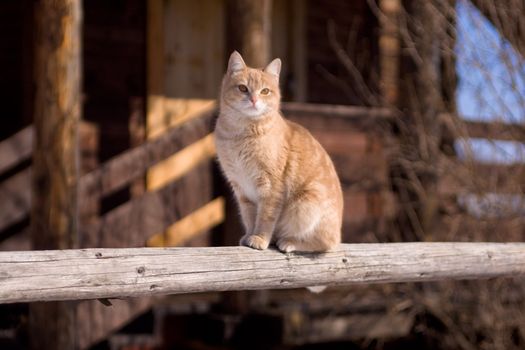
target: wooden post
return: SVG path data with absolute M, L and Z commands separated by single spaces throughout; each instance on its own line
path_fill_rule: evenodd
M 379 18 L 381 29 L 381 33 L 379 39 L 380 61 L 380 85 L 381 93 L 385 103 L 389 105 L 396 106 L 398 101 L 399 91 L 399 78 L 400 50 L 399 28 L 398 17 L 401 10 L 401 5 L 400 0 L 382 0 L 379 4 L 380 9 L 382 14 Z
M 272 0 L 260 0 L 256 1 L 250 0 L 229 0 L 227 3 L 227 40 L 229 40 L 229 53 L 234 50 L 239 51 L 248 65 L 256 67 L 263 67 L 269 62 L 271 53 L 271 45 L 270 41 L 271 29 L 271 16 Z
M 78 160 L 77 131 L 80 117 L 81 73 L 81 0 L 76 0 L 36 1 L 35 16 L 35 75 L 36 91 L 34 109 L 35 141 L 33 158 L 32 241 L 33 249 L 58 249 L 73 248 L 77 239 L 77 198 Z M 30 341 L 32 349 L 75 349 L 75 305 L 70 303 L 33 303 L 30 308 Z
M 292 70 L 295 81 L 295 87 L 293 99 L 296 102 L 307 102 L 307 86 L 308 82 L 307 78 L 308 74 L 307 45 L 307 3 L 303 0 L 293 0 L 291 7 L 292 11 L 290 15 L 292 19 L 292 28 L 293 32 L 292 36 L 293 54 L 293 66 Z

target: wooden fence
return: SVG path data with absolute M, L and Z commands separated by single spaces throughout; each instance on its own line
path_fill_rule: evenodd
M 214 126 L 215 108 L 213 101 L 196 101 L 201 108 L 193 113 L 181 113 L 181 101 L 165 99 L 163 106 L 165 117 L 159 119 L 170 120 L 170 125 L 156 128 L 156 136 L 145 143 L 129 150 L 99 166 L 96 160 L 97 146 L 96 127 L 85 122 L 81 129 L 83 175 L 79 182 L 81 221 L 80 248 L 99 247 L 141 247 L 146 243 L 150 246 L 173 246 L 183 244 L 224 221 L 225 204 L 213 184 L 213 159 L 215 154 L 212 131 Z M 333 158 L 342 182 L 346 206 L 344 224 L 347 241 L 358 242 L 369 240 L 363 233 L 384 229 L 383 221 L 394 218 L 398 210 L 389 177 L 389 162 L 397 150 L 396 141 L 391 132 L 392 113 L 388 110 L 357 107 L 283 103 L 283 111 L 288 118 L 306 126 L 324 146 Z M 0 206 L 0 236 L 14 227 L 20 231 L 27 227 L 30 205 L 30 160 L 32 148 L 32 128 L 28 127 L 0 144 L 0 192 L 2 199 Z M 455 196 L 459 193 L 478 192 L 492 188 L 482 181 L 500 184 L 499 191 L 510 193 L 520 192 L 522 188 L 504 186 L 509 173 L 524 171 L 519 165 L 481 164 L 443 157 L 438 189 L 443 197 Z M 466 122 L 463 132 L 465 136 L 498 140 L 518 140 L 524 132 L 519 126 L 496 123 Z M 105 213 L 101 213 L 100 203 L 104 198 L 124 189 L 146 175 L 149 189 L 142 195 L 133 197 Z M 476 181 L 466 181 L 469 173 L 488 174 Z M 27 242 L 18 249 L 29 249 Z M 205 238 L 199 245 L 207 244 Z
M 0 242 L 9 238 L 15 233 L 24 236 L 14 244 L 8 244 L 2 248 L 26 249 L 30 247 L 27 232 L 31 202 L 31 160 L 33 149 L 33 126 L 28 126 L 6 140 L 0 142 Z M 97 167 L 98 139 L 98 129 L 93 123 L 82 122 L 79 129 L 81 160 L 81 172 L 85 174 Z
M 216 111 L 212 101 L 193 101 L 201 107 L 197 112 L 183 113 L 186 103 L 165 98 L 159 121 L 168 120 L 170 125 L 162 125 L 151 139 L 101 164 L 97 163 L 97 128 L 87 123 L 81 127 L 81 145 L 83 173 L 79 181 L 80 237 L 79 248 L 114 248 L 174 246 L 192 243 L 202 246 L 210 245 L 210 229 L 237 215 L 234 206 L 228 206 L 216 184 L 214 161 L 213 132 Z M 389 110 L 357 107 L 283 103 L 282 110 L 288 118 L 306 126 L 325 147 L 333 159 L 341 179 L 346 205 L 344 216 L 344 242 L 369 242 L 378 237 L 370 236 L 382 230 L 388 233 L 388 222 L 396 217 L 398 209 L 391 184 L 389 162 L 399 149 L 391 129 L 394 116 Z M 28 232 L 31 186 L 32 129 L 28 127 L 0 144 L 0 250 L 30 250 Z M 146 309 L 152 302 L 147 298 L 126 300 L 130 307 L 111 310 L 96 302 L 78 302 L 77 317 L 90 320 L 79 333 L 80 344 L 88 345 L 103 338 L 109 332 Z M 475 164 L 445 157 L 438 188 L 442 197 L 454 199 L 457 194 L 475 192 L 476 188 L 464 181 L 473 165 L 476 172 L 484 171 L 491 175 L 484 178 L 505 182 L 507 173 L 516 170 L 516 165 Z M 513 139 L 519 128 L 502 124 L 466 122 L 465 135 L 493 139 Z M 291 259 L 302 270 L 311 257 L 298 255 L 286 256 L 273 251 L 258 252 L 237 248 L 218 248 L 212 251 L 221 260 L 220 251 L 240 257 L 267 256 L 280 265 Z M 143 180 L 146 174 L 147 190 L 103 212 L 101 201 Z M 374 268 L 371 255 L 362 269 L 370 275 L 363 282 L 372 282 L 371 277 L 382 271 L 389 271 L 391 265 Z M 356 283 L 357 274 L 342 275 L 338 272 L 336 281 L 321 280 L 314 283 Z M 111 283 L 118 275 L 105 275 L 108 279 L 101 286 L 85 289 L 90 284 L 78 285 L 79 290 L 96 290 Z M 190 291 L 170 289 L 147 290 L 144 295 Z M 286 287 L 314 284 L 310 279 L 305 281 L 292 274 L 294 282 Z M 176 250 L 178 254 L 212 254 L 209 250 Z M 232 245 L 241 233 L 229 228 Z M 12 281 L 12 272 L 0 273 L 2 281 Z M 333 255 L 311 259 L 317 265 Z M 2 262 L 18 253 L 2 253 Z M 85 294 L 82 298 L 99 298 L 102 294 Z M 77 272 L 59 280 L 76 279 Z M 483 260 L 485 269 L 493 265 L 489 260 Z M 351 254 L 353 246 L 342 246 L 344 250 Z M 168 265 L 177 265 L 180 261 L 174 257 Z M 506 232 L 508 227 L 499 225 L 500 232 Z M 465 267 L 458 256 L 458 269 Z M 225 288 L 219 290 L 238 288 L 234 283 Z M 435 260 L 434 270 L 440 268 L 439 260 Z M 521 189 L 507 187 L 514 194 Z M 2 264 L 2 268 L 9 268 L 13 264 Z M 266 287 L 284 287 L 276 283 Z M 353 267 L 362 266 L 355 259 Z M 469 277 L 466 269 L 466 275 L 452 275 L 459 277 Z M 68 268 L 76 268 L 71 260 Z M 337 263 L 334 271 L 342 271 Z M 426 270 L 419 280 L 425 280 Z M 35 257 L 45 253 L 33 252 Z M 48 281 L 52 275 L 43 274 Z M 90 277 L 85 276 L 84 282 L 89 282 Z M 20 295 L 18 290 L 9 295 Z M 205 276 L 191 273 L 187 276 Z M 251 285 L 245 288 L 259 288 Z
M 341 285 L 361 283 L 416 282 L 449 279 L 476 279 L 506 276 L 521 277 L 525 275 L 525 243 L 384 243 L 380 244 L 342 244 L 332 252 L 319 254 L 307 253 L 292 253 L 286 254 L 273 250 L 259 251 L 244 247 L 164 248 L 94 249 L 47 251 L 0 252 L 0 303 L 134 297 L 141 296 L 215 291 L 294 288 L 321 285 Z

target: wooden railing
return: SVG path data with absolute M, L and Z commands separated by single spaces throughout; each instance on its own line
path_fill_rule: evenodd
M 321 285 L 325 286 L 370 283 L 415 282 L 460 279 L 477 279 L 507 276 L 520 277 L 525 275 L 525 243 L 503 244 L 499 243 L 392 243 L 388 244 L 342 244 L 332 252 L 319 254 L 307 253 L 292 253 L 286 254 L 273 250 L 259 251 L 243 247 L 99 249 L 16 252 L 0 252 L 0 303 L 107 298 L 118 298 L 199 292 L 307 287 Z

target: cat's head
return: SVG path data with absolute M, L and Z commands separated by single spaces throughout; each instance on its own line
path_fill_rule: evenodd
M 280 98 L 279 81 L 279 75 L 281 68 L 281 60 L 277 58 L 272 61 L 263 69 L 257 69 L 248 67 L 238 52 L 234 51 L 230 56 L 227 71 L 223 80 L 221 94 L 221 105 L 226 106 L 247 117 L 256 118 L 279 109 Z

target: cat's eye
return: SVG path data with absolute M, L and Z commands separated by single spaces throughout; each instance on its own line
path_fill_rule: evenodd
M 238 89 L 242 92 L 244 93 L 248 92 L 248 89 L 246 85 L 240 84 L 242 85 L 238 85 Z
M 264 88 L 260 91 L 261 95 L 268 95 L 270 92 L 271 91 L 267 88 Z

